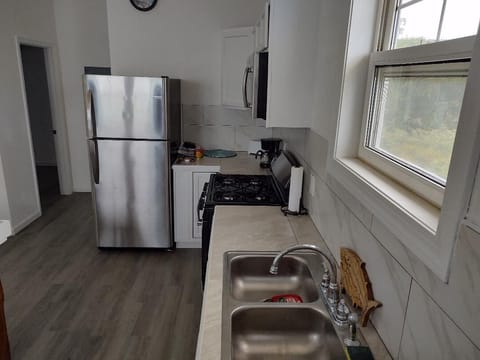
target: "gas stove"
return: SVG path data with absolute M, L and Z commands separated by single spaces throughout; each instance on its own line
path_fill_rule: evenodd
M 283 201 L 275 184 L 273 176 L 269 175 L 233 175 L 215 174 L 211 176 L 207 189 L 206 202 L 207 206 L 212 204 L 221 205 L 280 205 Z
M 285 206 L 287 202 L 290 179 L 291 167 L 299 165 L 295 158 L 289 153 L 285 151 L 272 163 L 271 171 L 271 175 L 256 175 L 216 174 L 211 175 L 209 182 L 205 184 L 202 194 L 197 207 L 197 216 L 202 222 L 202 278 L 204 282 L 205 277 L 209 246 L 215 206 L 218 205 L 242 205 Z

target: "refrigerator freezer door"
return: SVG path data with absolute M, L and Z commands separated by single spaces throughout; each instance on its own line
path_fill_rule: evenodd
M 85 75 L 85 98 L 88 138 L 95 138 L 145 139 L 157 139 L 164 140 L 169 139 L 169 122 L 180 122 L 179 118 L 172 118 L 167 122 L 168 93 L 167 88 L 169 79 L 165 78 L 129 77 L 120 76 Z
M 165 141 L 94 140 L 88 140 L 97 146 L 90 146 L 97 151 L 90 153 L 98 158 L 98 166 L 97 178 L 92 183 L 94 190 L 94 200 L 96 204 L 97 242 L 98 247 L 144 247 L 167 248 L 172 247 L 172 222 L 170 189 L 169 142 Z M 91 158 L 91 164 L 97 160 Z

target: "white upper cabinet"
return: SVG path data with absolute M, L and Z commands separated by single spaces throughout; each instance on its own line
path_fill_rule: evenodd
M 269 32 L 269 2 L 267 1 L 264 12 L 262 14 L 255 27 L 255 50 L 258 52 L 264 51 L 268 48 Z
M 267 117 L 266 122 L 266 127 L 300 127 L 311 128 L 313 121 L 313 115 L 316 60 L 317 51 L 318 21 L 320 10 L 320 2 L 316 0 L 270 0 L 270 9 L 268 49 L 269 54 L 268 73 Z
M 245 27 L 243 28 L 228 29 L 223 31 L 222 58 L 222 74 L 221 78 L 222 82 L 222 105 L 233 108 L 242 109 L 246 109 L 251 108 L 253 84 L 252 86 L 253 72 L 253 55 L 255 48 L 255 27 Z

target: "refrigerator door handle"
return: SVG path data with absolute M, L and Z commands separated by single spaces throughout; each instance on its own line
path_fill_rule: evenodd
M 252 104 L 248 102 L 247 87 L 248 82 L 248 78 L 249 74 L 253 73 L 253 71 L 252 67 L 248 66 L 247 66 L 244 71 L 243 82 L 243 99 L 244 107 L 249 108 L 253 107 L 252 106 Z
M 93 179 L 95 184 L 99 184 L 99 175 L 100 177 L 99 170 L 99 164 L 98 149 L 98 145 L 96 140 L 92 140 L 88 141 L 90 157 L 91 159 L 92 169 L 92 173 Z
M 86 114 L 88 137 L 92 138 L 96 137 L 96 120 L 95 113 L 94 98 L 92 90 L 88 90 L 87 94 L 86 95 Z

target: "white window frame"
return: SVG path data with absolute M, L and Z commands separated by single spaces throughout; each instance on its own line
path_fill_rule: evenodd
M 475 38 L 475 36 L 463 38 L 398 49 L 374 52 L 370 55 L 365 102 L 361 134 L 358 151 L 358 157 L 394 179 L 428 201 L 440 208 L 443 201 L 445 187 L 419 174 L 411 168 L 401 165 L 366 146 L 367 129 L 369 128 L 370 112 L 373 108 L 376 94 L 374 85 L 377 66 L 413 65 L 446 61 L 470 60 Z
M 403 186 L 387 177 L 358 157 L 358 152 L 365 101 L 368 97 L 366 86 L 369 73 L 369 62 L 372 50 L 378 47 L 379 22 L 379 12 L 389 0 L 352 0 L 351 4 L 349 25 L 346 43 L 342 86 L 337 123 L 332 135 L 335 141 L 331 156 L 328 157 L 327 173 L 342 185 L 366 208 L 373 214 L 373 221 L 367 228 L 376 236 L 378 241 L 407 269 L 412 266 L 405 250 L 413 254 L 443 281 L 448 282 L 450 262 L 458 232 L 465 218 L 472 190 L 477 165 L 480 159 L 480 149 L 477 145 L 480 141 L 480 103 L 477 98 L 480 91 L 480 38 L 471 37 L 461 40 L 475 43 L 450 165 L 448 181 L 441 210 Z M 382 223 L 394 237 L 377 234 L 376 222 Z M 418 46 L 410 48 L 418 58 L 427 60 L 432 54 L 421 54 Z M 433 50 L 438 45 L 434 43 L 426 45 Z M 454 54 L 463 51 L 455 51 L 456 44 L 450 53 Z M 343 194 L 336 194 L 342 198 Z

